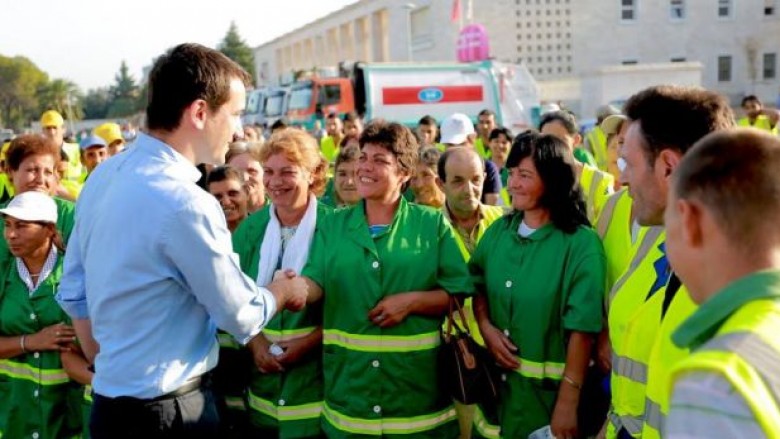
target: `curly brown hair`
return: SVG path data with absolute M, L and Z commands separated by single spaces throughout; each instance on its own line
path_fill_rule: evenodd
M 272 155 L 283 154 L 286 159 L 310 172 L 313 178 L 312 182 L 309 187 L 310 191 L 319 197 L 324 193 L 327 181 L 328 162 L 321 153 L 315 138 L 303 131 L 291 129 L 278 131 L 260 148 L 259 158 L 261 163 L 265 163 Z
M 28 134 L 16 137 L 10 144 L 6 156 L 6 165 L 8 169 L 14 171 L 18 170 L 21 164 L 29 157 L 37 155 L 51 155 L 56 163 L 60 161 L 60 151 L 58 146 L 50 139 L 38 134 Z
M 381 120 L 374 120 L 368 124 L 360 135 L 359 142 L 361 151 L 368 143 L 382 147 L 392 154 L 397 158 L 400 168 L 410 175 L 414 173 L 418 160 L 418 154 L 419 146 L 416 138 L 410 129 L 405 126 L 398 123 Z

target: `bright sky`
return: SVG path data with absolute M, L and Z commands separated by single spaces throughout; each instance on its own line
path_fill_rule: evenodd
M 25 55 L 52 78 L 66 78 L 72 80 L 84 90 L 112 84 L 122 60 L 126 60 L 133 76 L 139 81 L 144 66 L 151 64 L 152 60 L 167 49 L 182 42 L 194 42 L 215 48 L 228 30 L 231 21 L 235 21 L 241 36 L 250 47 L 258 46 L 355 1 L 351 0 L 135 0 L 126 3 L 113 0 L 41 0 L 37 1 L 1 0 L 0 5 L 0 54 L 4 56 Z

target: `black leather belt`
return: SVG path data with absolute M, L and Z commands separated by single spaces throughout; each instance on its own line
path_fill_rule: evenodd
M 178 397 L 183 396 L 201 388 L 203 382 L 202 377 L 198 377 L 194 379 L 175 390 L 171 392 L 152 399 L 152 401 L 156 401 L 165 400 Z

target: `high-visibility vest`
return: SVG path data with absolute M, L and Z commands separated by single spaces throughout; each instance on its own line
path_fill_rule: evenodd
M 478 230 L 476 240 L 476 244 L 480 241 L 485 232 L 490 226 L 494 222 L 503 216 L 505 209 L 498 206 L 482 205 L 482 217 L 478 225 Z M 474 340 L 483 347 L 485 344 L 480 332 L 473 310 L 473 302 L 471 298 L 467 298 L 464 302 L 463 307 L 469 329 Z M 468 250 L 462 238 L 456 230 L 454 236 L 459 249 L 467 263 L 470 259 L 471 255 Z M 442 328 L 446 330 L 446 320 Z
M 587 209 L 587 215 L 591 223 L 595 223 L 607 199 L 614 191 L 614 177 L 610 174 L 601 171 L 590 165 L 583 165 L 579 181 L 581 187 L 584 195 Z
M 626 271 L 612 288 L 608 300 L 608 322 L 612 352 L 612 374 L 611 378 L 612 406 L 609 417 L 608 437 L 615 438 L 621 427 L 626 429 L 632 436 L 638 437 L 642 427 L 645 399 L 645 388 L 647 380 L 647 366 L 652 344 L 660 326 L 660 317 L 663 304 L 664 288 L 658 291 L 648 300 L 647 295 L 657 276 L 653 262 L 663 255 L 659 247 L 665 240 L 665 233 L 662 227 L 649 227 L 642 230 L 635 246 L 630 263 Z
M 609 292 L 619 277 L 624 272 L 630 261 L 632 245 L 631 211 L 633 202 L 627 189 L 623 189 L 609 197 L 596 221 L 595 228 L 603 244 L 607 261 L 607 292 Z
M 763 299 L 753 301 L 741 307 L 726 320 L 714 337 L 676 365 L 667 384 L 671 392 L 675 382 L 686 374 L 698 372 L 715 373 L 726 379 L 747 403 L 767 438 L 780 438 L 780 390 L 777 368 L 780 363 L 780 340 L 777 336 L 780 331 L 780 304 L 777 300 Z
M 328 161 L 330 163 L 334 163 L 338 155 L 340 150 L 339 145 L 336 144 L 334 138 L 330 136 L 326 136 L 321 139 L 320 144 L 321 151 L 324 156 Z
M 589 146 L 596 162 L 596 166 L 601 170 L 607 172 L 607 141 L 606 136 L 601 127 L 597 125 L 587 133 L 586 138 L 587 145 Z
M 661 434 L 666 417 L 669 411 L 670 396 L 668 384 L 671 372 L 677 363 L 688 356 L 690 349 L 677 347 L 672 341 L 671 336 L 684 321 L 697 309 L 697 305 L 693 302 L 686 288 L 682 285 L 672 300 L 666 313 L 663 317 L 660 330 L 652 349 L 649 363 L 644 422 L 642 433 L 642 438 L 661 439 Z
M 492 155 L 488 145 L 485 144 L 480 136 L 475 140 L 474 145 L 475 149 L 481 158 L 485 159 L 489 159 Z
M 64 142 L 61 148 L 64 150 L 68 157 L 68 166 L 66 179 L 77 182 L 81 179 L 85 169 L 81 162 L 80 153 L 80 148 L 78 144 Z
M 747 117 L 740 118 L 737 122 L 738 126 L 745 127 L 750 127 L 767 131 L 773 134 L 778 135 L 778 125 L 772 127 L 770 121 L 768 117 L 764 115 L 760 115 L 751 123 L 749 118 Z

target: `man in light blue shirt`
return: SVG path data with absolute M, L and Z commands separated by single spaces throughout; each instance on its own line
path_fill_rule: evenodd
M 131 149 L 108 160 L 91 175 L 76 208 L 76 224 L 68 246 L 64 275 L 56 298 L 73 320 L 87 357 L 95 355 L 94 404 L 90 426 L 92 438 L 143 437 L 213 437 L 218 423 L 213 397 L 200 378 L 216 365 L 218 350 L 216 327 L 222 328 L 253 350 L 255 338 L 276 311 L 286 308 L 297 310 L 306 304 L 306 289 L 300 278 L 285 277 L 263 288 L 242 274 L 220 206 L 215 199 L 195 184 L 200 176 L 195 163 L 222 164 L 233 134 L 240 130 L 239 118 L 244 106 L 247 73 L 219 52 L 194 44 L 182 44 L 158 59 L 150 75 L 147 115 L 148 135 L 140 134 Z

